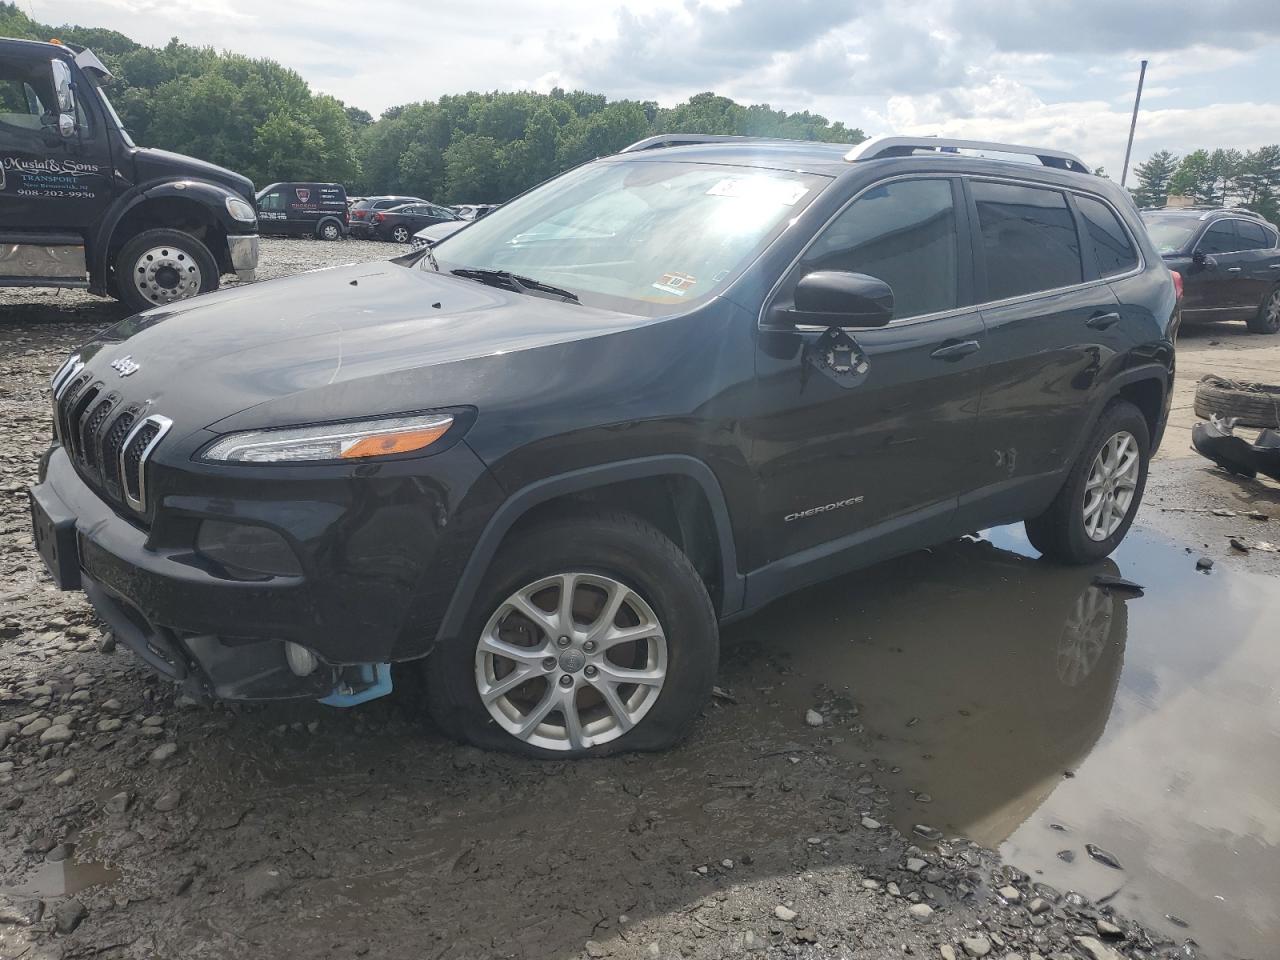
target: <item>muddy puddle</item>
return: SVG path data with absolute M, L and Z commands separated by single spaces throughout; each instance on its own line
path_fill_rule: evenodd
M 1205 575 L 1184 548 L 1136 529 L 1112 560 L 1087 570 L 1052 567 L 1036 559 L 1016 526 L 877 567 L 787 600 L 729 632 L 739 658 L 778 652 L 779 637 L 793 637 L 785 695 L 795 710 L 822 689 L 855 700 L 877 756 L 901 772 L 886 779 L 900 830 L 922 823 L 999 848 L 1007 859 L 1052 885 L 1101 899 L 1177 939 L 1194 938 L 1211 957 L 1272 957 L 1280 936 L 1280 582 L 1218 567 Z M 1126 577 L 1146 588 L 1141 597 L 1093 584 L 1096 574 Z M 1120 868 L 1106 865 L 1086 850 L 1091 843 L 1112 856 Z

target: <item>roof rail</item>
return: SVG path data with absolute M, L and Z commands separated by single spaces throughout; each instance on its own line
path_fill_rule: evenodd
M 622 149 L 618 153 L 627 153 L 681 146 L 712 143 L 804 144 L 809 146 L 824 145 L 822 141 L 730 135 L 698 134 L 675 133 L 656 135 L 640 140 Z
M 1088 174 L 1092 173 L 1091 169 L 1074 154 L 1045 148 L 1004 143 L 921 136 L 883 136 L 868 140 L 856 146 L 845 155 L 845 159 L 851 162 L 897 156 L 911 156 L 917 149 L 953 154 L 961 150 L 966 150 L 1020 154 L 1036 157 L 1044 166 Z
M 1217 212 L 1228 213 L 1234 216 L 1242 216 L 1266 222 L 1266 218 L 1259 213 L 1248 208 L 1224 206 L 1222 207 L 1207 207 L 1194 207 L 1190 209 L 1207 209 L 1207 212 L 1203 214 L 1200 218 L 1202 220 L 1208 219 L 1212 214 Z

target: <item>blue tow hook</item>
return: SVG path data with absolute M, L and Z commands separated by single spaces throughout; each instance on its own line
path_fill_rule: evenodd
M 391 667 L 390 663 L 360 664 L 360 681 L 367 685 L 358 690 L 353 690 L 352 686 L 346 683 L 338 683 L 330 694 L 319 700 L 320 703 L 341 708 L 349 708 L 386 695 L 392 692 Z

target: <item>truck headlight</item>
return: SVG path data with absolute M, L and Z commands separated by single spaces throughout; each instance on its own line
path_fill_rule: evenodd
M 453 423 L 454 417 L 443 414 L 426 415 L 278 429 L 255 430 L 227 435 L 211 444 L 201 455 L 204 460 L 246 463 L 338 462 L 421 451 L 440 439 Z
M 225 204 L 229 215 L 236 221 L 247 223 L 257 222 L 256 212 L 253 206 L 244 200 L 236 197 L 226 197 Z

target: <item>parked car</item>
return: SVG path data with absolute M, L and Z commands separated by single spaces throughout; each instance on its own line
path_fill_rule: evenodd
M 1260 215 L 1246 209 L 1211 207 L 1144 210 L 1141 216 L 1156 247 L 1170 268 L 1182 273 L 1184 284 L 1183 315 L 1189 320 L 1244 320 L 1252 333 L 1274 334 L 1280 332 L 1280 231 Z
M 193 694 L 239 700 L 309 697 L 344 707 L 389 692 L 392 663 L 422 660 L 431 711 L 448 732 L 480 745 L 557 758 L 667 747 L 691 728 L 717 676 L 718 627 L 807 585 L 985 527 L 1022 520 L 1031 543 L 1051 560 L 1084 565 L 1108 556 L 1130 528 L 1168 414 L 1178 313 L 1176 281 L 1152 246 L 1126 193 L 1067 153 L 1018 146 L 890 136 L 855 146 L 680 135 L 651 139 L 568 172 L 428 248 L 398 258 L 280 279 L 123 322 L 82 345 L 52 378 L 55 442 L 41 460 L 31 499 L 36 545 L 60 588 L 83 591 L 122 643 Z M 973 147 L 1039 159 L 1040 165 L 968 156 Z
M 259 240 L 252 182 L 235 172 L 195 158 L 134 144 L 103 89 L 112 75 L 91 50 L 72 45 L 0 38 L 0 287 L 57 287 L 86 289 L 95 295 L 115 297 L 134 312 L 217 289 L 222 275 L 233 274 L 246 281 L 255 278 Z
M 462 205 L 456 205 L 451 208 L 461 219 L 470 221 L 480 219 L 487 215 L 499 206 L 498 204 L 464 204 Z
M 345 187 L 335 183 L 290 182 L 276 183 L 264 188 L 256 196 L 261 233 L 288 236 L 311 236 L 330 241 L 340 240 L 349 230 L 349 217 Z
M 472 221 L 459 219 L 450 221 L 442 221 L 426 227 L 416 232 L 412 239 L 412 244 L 415 249 L 427 246 L 432 246 L 447 237 L 468 226 Z
M 374 212 L 370 218 L 373 238 L 391 240 L 400 243 L 408 243 L 420 229 L 434 224 L 456 222 L 461 220 L 451 209 L 428 203 L 414 203 Z
M 370 239 L 373 235 L 372 218 L 375 213 L 410 203 L 424 203 L 428 202 L 415 197 L 395 196 L 364 197 L 350 207 L 350 229 L 351 235 L 361 239 Z

